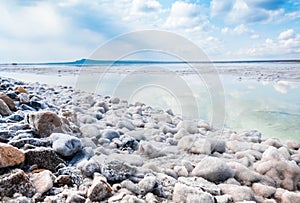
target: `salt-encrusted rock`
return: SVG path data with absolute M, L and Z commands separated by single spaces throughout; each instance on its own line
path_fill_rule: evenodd
M 135 129 L 137 127 L 128 119 L 123 119 L 119 121 L 117 125 L 118 129 L 119 127 L 120 129 L 125 128 L 131 131 Z
M 116 182 L 116 181 L 120 182 L 124 180 L 135 173 L 136 171 L 136 169 L 135 168 L 130 166 L 123 162 L 117 160 L 113 160 L 111 161 L 106 162 L 102 164 L 101 165 L 101 174 L 109 181 Z
M 83 114 L 79 116 L 78 117 L 78 121 L 83 124 L 92 124 L 97 122 L 97 119 L 94 117 L 90 115 L 87 115 Z
M 244 185 L 250 186 L 255 182 L 262 182 L 269 185 L 274 185 L 274 183 L 272 179 L 267 177 L 265 177 L 258 173 L 252 170 L 240 163 L 236 162 L 229 162 L 228 165 L 230 167 L 234 170 L 235 174 L 234 176 L 236 180 L 237 180 Z
M 293 192 L 287 191 L 283 193 L 281 197 L 281 203 L 292 203 L 299 202 L 300 198 L 300 194 L 299 190 L 298 192 Z
M 122 187 L 125 188 L 130 191 L 134 193 L 135 194 L 141 194 L 141 192 L 139 186 L 131 181 L 127 179 L 127 180 L 122 181 L 121 184 Z
M 9 144 L 18 148 L 22 148 L 25 146 L 23 145 L 28 145 L 28 144 L 33 146 L 40 147 L 50 147 L 51 145 L 51 141 L 48 139 L 42 139 L 34 138 L 30 137 L 33 135 L 29 134 L 24 134 L 24 136 L 31 136 L 26 138 L 22 138 L 20 135 L 20 139 L 12 139 L 9 143 Z
M 235 136 L 231 136 L 230 139 L 233 140 L 245 141 L 250 142 L 259 143 L 261 142 L 261 138 L 262 136 L 261 132 L 260 132 L 256 130 L 250 130 L 252 131 L 248 131 L 242 132 L 240 133 Z
M 231 195 L 234 201 L 234 202 L 245 201 L 253 201 L 255 200 L 253 191 L 248 187 L 244 186 L 240 186 L 228 184 L 219 184 L 219 188 L 220 187 L 223 194 L 226 194 Z
M 189 174 L 194 168 L 193 164 L 189 161 L 184 159 L 181 161 L 181 163 L 187 170 Z
M 179 140 L 183 137 L 189 135 L 189 134 L 185 129 L 181 128 L 181 130 L 180 128 L 176 134 L 174 134 L 174 138 L 177 140 Z
M 137 150 L 138 148 L 139 143 L 138 142 L 136 139 L 126 134 L 124 135 L 123 135 L 120 137 L 121 145 L 119 146 L 118 147 L 123 150 L 128 149 Z
M 139 145 L 138 152 L 141 154 L 146 156 L 150 158 L 155 158 L 159 157 L 164 156 L 166 155 L 164 151 L 162 151 L 164 150 L 155 146 L 151 143 L 146 141 L 141 141 Z
M 20 104 L 29 104 L 30 103 L 30 99 L 28 94 L 24 93 L 20 93 L 18 96 L 18 98 L 20 102 Z
M 288 140 L 284 143 L 290 148 L 296 150 L 300 148 L 300 142 L 298 141 Z
M 156 178 L 153 176 L 147 176 L 141 180 L 138 184 L 138 186 L 142 195 L 144 195 L 148 193 L 148 192 L 152 192 L 154 189 L 157 182 Z
M 210 154 L 211 152 L 211 143 L 208 139 L 199 137 L 200 136 L 194 135 L 189 135 L 181 138 L 178 143 L 178 148 L 189 152 L 191 153 L 202 154 Z
M 63 168 L 59 168 L 57 172 L 58 176 L 61 175 L 66 175 L 70 177 L 72 181 L 72 183 L 78 185 L 76 186 L 80 186 L 82 184 L 83 178 L 80 170 L 74 167 L 61 167 Z
M 176 166 L 175 165 L 174 170 L 177 174 L 179 176 L 187 177 L 188 176 L 188 172 L 186 168 L 184 167 L 186 166 Z
M 7 105 L 11 111 L 15 111 L 16 109 L 15 103 L 14 103 L 12 99 L 5 94 L 1 93 L 0 94 L 0 99 L 2 99 Z
M 11 145 L 2 143 L 0 143 L 0 169 L 3 168 L 20 164 L 24 162 L 25 158 L 25 156 L 23 152 L 16 148 Z
M 186 120 L 179 122 L 177 126 L 178 129 L 185 129 L 188 133 L 193 134 L 195 134 L 199 132 L 198 127 L 197 121 L 193 121 Z
M 107 129 L 103 131 L 102 132 L 102 138 L 105 138 L 110 140 L 110 141 L 114 139 L 115 138 L 119 138 L 120 136 L 119 132 L 115 130 L 111 129 Z
M 272 146 L 276 148 L 279 148 L 283 146 L 283 145 L 280 141 L 279 139 L 275 138 L 269 138 L 263 142 L 262 143 L 267 145 Z
M 100 135 L 101 135 L 100 131 L 97 125 L 95 124 L 84 124 L 86 125 L 82 125 L 80 128 L 80 132 L 81 131 L 83 137 L 96 137 Z
M 55 178 L 55 176 L 48 170 L 44 170 L 44 171 L 37 173 L 32 174 L 30 178 L 36 190 L 36 192 L 43 194 L 44 193 L 51 189 L 53 186 L 53 181 Z
M 178 180 L 178 182 L 182 183 L 188 186 L 194 187 L 195 189 L 202 190 L 209 193 L 213 195 L 221 195 L 221 191 L 219 187 L 215 184 L 204 179 L 205 178 L 197 177 L 179 177 Z
M 267 176 L 271 178 L 275 181 L 277 187 L 281 187 L 286 189 L 289 190 L 296 190 L 297 188 L 297 184 L 300 180 L 300 167 L 293 161 L 286 160 L 279 150 L 274 147 L 270 146 L 263 154 L 261 161 L 254 163 L 253 168 L 259 173 L 263 175 Z
M 231 195 L 225 194 L 226 195 L 215 196 L 216 202 L 217 203 L 234 203 L 233 199 Z
M 63 123 L 59 116 L 58 115 L 54 113 L 49 111 L 44 111 L 46 112 L 40 112 L 32 113 L 27 116 L 27 122 L 34 128 L 36 133 L 38 137 L 47 137 L 51 135 L 53 133 L 60 133 L 67 132 L 67 127 L 63 125 Z
M 0 115 L 5 116 L 11 115 L 12 113 L 7 104 L 1 99 L 0 100 Z
M 93 159 L 89 159 L 91 160 L 86 161 L 83 166 L 82 168 L 82 172 L 85 176 L 90 177 L 92 177 L 95 172 L 101 173 L 99 172 L 101 172 L 101 168 L 99 164 Z
M 94 202 L 94 201 L 98 201 L 98 202 L 106 199 L 112 195 L 112 189 L 111 187 L 104 177 L 99 174 L 100 175 L 95 175 L 94 180 L 93 178 L 93 183 L 89 189 L 88 190 L 87 196 L 90 200 Z
M 215 182 L 222 182 L 234 176 L 234 171 L 221 159 L 214 157 L 207 156 L 200 161 L 192 171 L 192 175 L 195 176 L 202 177 L 210 181 Z
M 67 199 L 66 198 L 66 203 L 84 203 L 86 202 L 86 198 L 82 196 L 79 194 L 77 193 L 79 192 L 71 192 L 70 194 L 69 192 Z
M 261 184 L 262 183 L 255 183 L 252 185 L 252 189 L 255 194 L 256 195 L 261 196 L 265 198 L 268 198 L 274 195 L 276 191 L 276 188 L 274 187 L 269 186 Z
M 211 152 L 214 153 L 214 152 L 223 153 L 226 151 L 226 144 L 225 140 L 221 139 L 211 138 L 209 138 L 209 140 L 211 144 Z
M 183 202 L 187 203 L 198 202 L 213 203 L 215 202 L 213 196 L 210 194 L 202 191 L 193 187 L 191 187 L 181 183 L 176 183 L 173 194 L 172 201 L 175 203 L 179 203 Z
M 238 141 L 234 140 L 236 141 L 228 141 L 226 144 L 227 149 L 228 149 L 234 152 L 235 153 L 241 151 L 249 150 L 252 149 L 253 143 L 244 142 Z
M 67 134 L 59 133 L 52 133 L 49 138 L 53 141 L 52 146 L 53 150 L 63 156 L 69 157 L 73 155 L 81 149 L 82 147 L 81 141 L 77 137 L 71 136 Z
M 5 197 L 3 196 L 12 197 L 15 193 L 19 193 L 28 197 L 32 197 L 32 196 L 35 192 L 35 190 L 32 183 L 29 178 L 25 173 L 24 171 L 19 169 L 16 169 L 8 173 L 0 176 L 0 197 Z
M 35 164 L 40 168 L 49 169 L 47 170 L 55 171 L 56 167 L 61 163 L 64 163 L 64 159 L 63 161 L 54 150 L 50 148 L 40 147 L 32 149 L 30 149 L 25 151 L 25 163 L 29 165 L 35 165 Z

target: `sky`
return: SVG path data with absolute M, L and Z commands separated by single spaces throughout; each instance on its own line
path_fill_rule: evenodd
M 180 1 L 176 0 L 8 0 L 0 0 L 0 63 L 21 62 L 46 62 L 71 61 L 83 58 L 87 58 L 102 44 L 108 40 L 129 32 L 151 29 L 169 31 L 183 36 L 199 46 L 208 56 L 212 60 L 247 60 L 280 59 L 300 59 L 300 0 L 294 0 L 185 0 Z

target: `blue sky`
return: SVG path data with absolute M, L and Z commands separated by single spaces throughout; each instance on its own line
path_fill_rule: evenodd
M 193 41 L 213 60 L 240 60 L 263 59 L 300 59 L 300 2 L 296 0 L 190 0 L 183 1 L 169 0 L 53 0 L 0 0 L 0 63 L 11 62 L 34 62 L 57 61 L 69 61 L 87 57 L 103 43 L 112 38 L 128 32 L 147 29 L 167 30 L 181 35 Z

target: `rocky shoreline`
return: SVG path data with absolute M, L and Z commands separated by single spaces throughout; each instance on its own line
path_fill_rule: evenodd
M 59 86 L 54 88 L 36 83 L 31 84 L 0 77 L 0 194 L 1 202 L 45 202 L 49 203 L 70 202 L 177 202 L 205 202 L 209 203 L 252 202 L 270 203 L 274 202 L 291 203 L 298 202 L 300 198 L 300 142 L 288 140 L 284 142 L 275 138 L 264 139 L 260 132 L 254 130 L 239 132 L 228 129 L 215 129 L 203 120 L 184 120 L 169 110 L 154 109 L 142 103 L 131 104 L 118 98 L 111 98 L 75 90 L 70 87 Z

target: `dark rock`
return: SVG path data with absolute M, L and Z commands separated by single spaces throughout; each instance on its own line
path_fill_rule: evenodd
M 21 104 L 19 108 L 22 110 L 27 111 L 25 110 L 30 111 L 37 111 L 35 109 L 25 104 Z
M 27 175 L 23 171 L 19 169 L 15 169 L 9 173 L 0 176 L 0 197 L 5 197 L 3 196 L 12 197 L 15 193 L 19 193 L 28 197 L 32 197 L 35 192 L 35 190 L 32 183 Z
M 81 171 L 75 167 L 65 167 L 58 169 L 58 173 L 57 171 L 58 176 L 61 175 L 65 175 L 69 176 L 72 180 L 72 183 L 76 184 L 78 186 L 82 184 L 83 178 L 81 174 Z
M 134 150 L 137 150 L 138 148 L 138 144 L 139 144 L 137 140 L 134 138 L 130 136 L 125 134 L 126 135 L 122 135 L 120 138 L 121 143 L 122 141 L 122 145 L 120 147 L 121 149 L 125 149 L 130 148 Z
M 64 160 L 60 158 L 56 152 L 53 149 L 49 148 L 42 147 L 38 147 L 38 148 L 26 150 L 25 153 L 25 163 L 28 165 L 33 165 L 35 164 L 39 167 L 37 168 L 42 168 L 47 169 L 51 171 L 55 171 L 56 167 L 61 163 L 64 163 Z
M 89 160 L 90 158 L 94 156 L 94 152 L 92 148 L 90 147 L 86 147 L 80 150 L 74 155 L 72 159 L 69 163 L 71 166 L 75 166 L 76 165 L 83 160 Z
M 101 165 L 101 173 L 108 181 L 115 182 L 120 182 L 126 179 L 130 176 L 134 174 L 136 171 L 136 169 L 130 166 L 123 162 L 115 160 L 104 163 L 105 164 Z
M 30 138 L 23 138 L 15 140 L 15 139 L 12 140 L 8 143 L 18 148 L 23 148 L 24 146 L 24 145 L 28 144 L 38 147 L 50 147 L 52 143 L 49 139 L 42 139 L 34 138 L 28 137 Z M 29 135 L 30 137 L 30 134 Z

